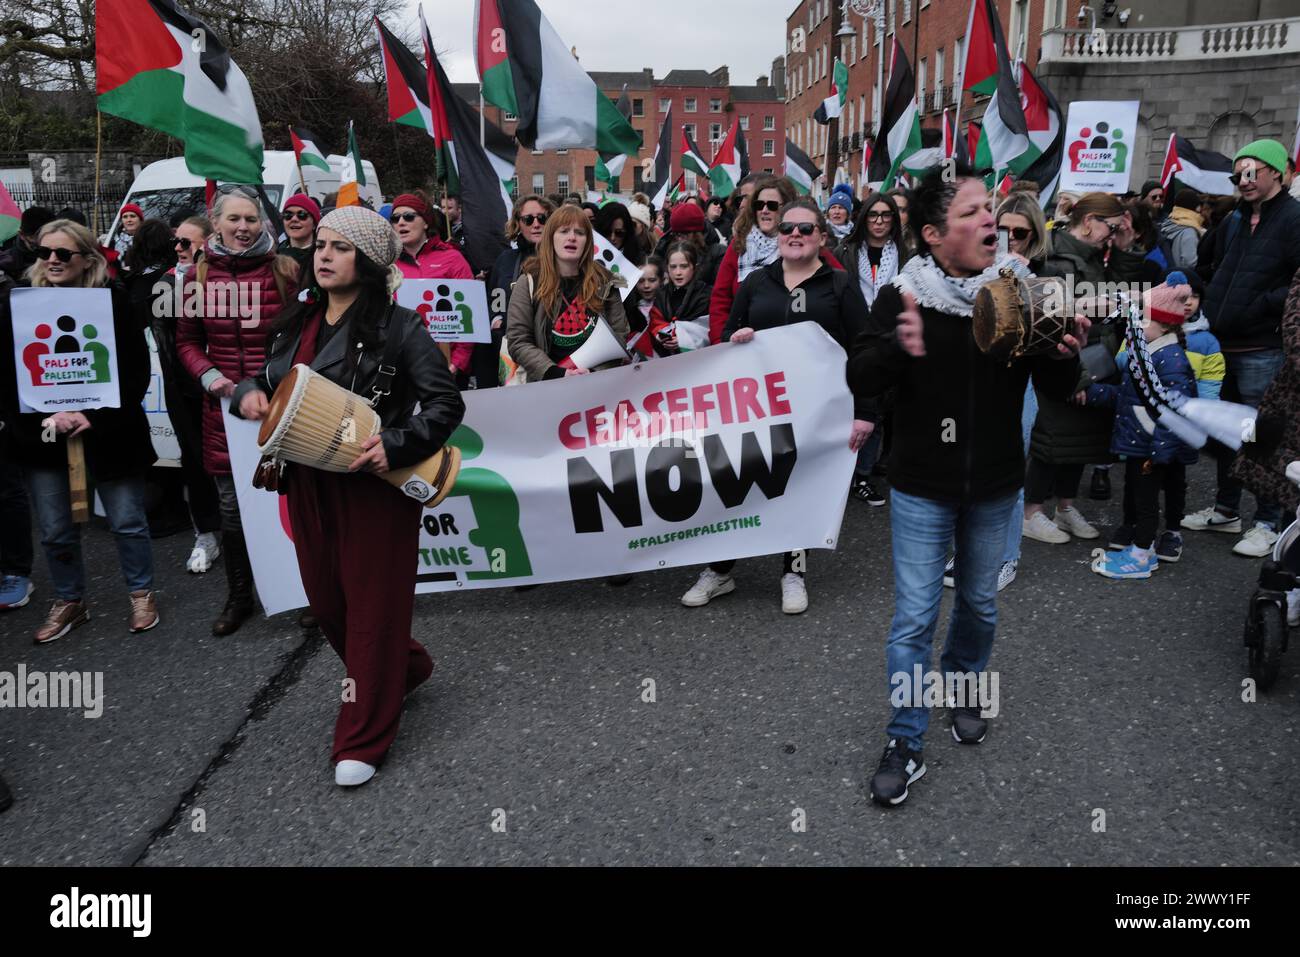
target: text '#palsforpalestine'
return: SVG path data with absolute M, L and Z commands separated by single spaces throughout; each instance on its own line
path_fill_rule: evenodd
M 756 528 L 761 526 L 761 515 L 732 519 L 693 528 L 680 530 L 660 535 L 630 540 L 628 546 L 629 550 L 667 544 L 677 541 L 690 539 L 704 535 L 720 534 L 740 529 Z

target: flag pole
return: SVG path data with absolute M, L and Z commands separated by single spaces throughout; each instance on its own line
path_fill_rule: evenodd
M 102 114 L 97 108 L 96 115 L 97 143 L 96 149 L 94 195 L 92 210 L 92 229 L 97 237 L 99 233 L 99 212 L 102 154 Z
M 295 150 L 295 163 L 299 177 L 301 190 L 303 195 L 308 195 L 308 193 L 303 172 L 301 167 L 300 158 Z M 286 123 L 286 127 L 290 129 L 291 133 L 291 141 L 292 139 L 292 131 L 290 126 Z

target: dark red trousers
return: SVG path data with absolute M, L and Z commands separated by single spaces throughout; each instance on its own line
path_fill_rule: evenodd
M 328 641 L 343 662 L 354 687 L 340 687 L 341 705 L 335 727 L 333 760 L 353 759 L 378 766 L 396 738 L 404 696 L 428 678 L 434 666 L 429 654 L 411 635 L 421 504 L 375 476 L 366 474 L 337 474 L 294 465 L 288 483 L 288 509 L 302 579 L 312 611 Z

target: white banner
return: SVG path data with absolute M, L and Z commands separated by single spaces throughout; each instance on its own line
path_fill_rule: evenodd
M 149 350 L 151 366 L 150 386 L 144 397 L 143 404 L 149 424 L 153 447 L 158 459 L 155 466 L 179 467 L 181 456 L 179 441 L 169 416 L 163 378 L 163 374 L 156 341 L 151 329 L 145 329 L 144 333 Z
M 23 411 L 55 412 L 120 407 L 119 380 L 111 297 L 109 289 L 16 288 L 10 294 L 19 403 Z
M 731 344 L 579 377 L 466 393 L 467 416 L 452 441 L 462 450 L 463 464 L 451 496 L 438 508 L 424 511 L 417 562 L 419 593 L 596 578 L 811 548 L 835 549 L 856 457 L 848 448 L 854 407 L 842 373 L 845 353 L 818 325 L 807 322 L 759 333 L 751 344 Z M 269 615 L 304 606 L 305 600 L 281 496 L 251 488 L 258 425 L 226 417 L 228 444 L 259 595 Z
M 397 292 L 397 303 L 419 313 L 434 340 L 440 342 L 466 342 L 487 343 L 491 341 L 491 317 L 489 313 L 484 282 L 473 280 L 432 279 L 404 279 Z
M 627 284 L 622 290 L 622 297 L 625 301 L 635 288 L 641 277 L 643 271 L 626 258 L 607 238 L 593 230 L 593 256 L 597 262 L 604 266 L 612 273 L 623 276 L 627 280 Z
M 1140 101 L 1074 101 L 1069 107 L 1059 189 L 1065 191 L 1123 193 L 1129 189 L 1130 174 L 1137 158 L 1145 161 L 1145 157 L 1135 157 Z

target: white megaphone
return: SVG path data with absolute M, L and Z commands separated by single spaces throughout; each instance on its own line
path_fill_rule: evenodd
M 627 361 L 629 357 L 626 350 L 603 317 L 599 317 L 593 330 L 586 342 L 558 364 L 563 368 L 568 369 L 582 368 L 589 370 L 613 361 Z

